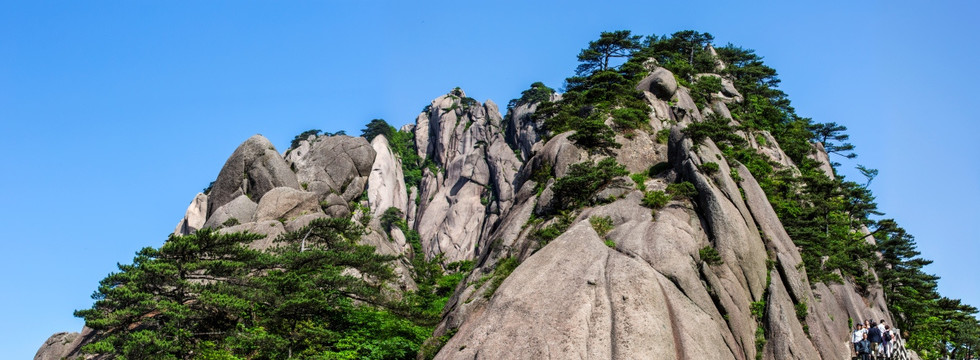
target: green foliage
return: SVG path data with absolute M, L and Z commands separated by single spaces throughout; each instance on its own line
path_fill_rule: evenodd
M 538 229 L 531 233 L 529 237 L 530 238 L 539 242 L 539 246 L 542 247 L 562 234 L 569 228 L 574 218 L 574 214 L 568 210 L 559 214 L 555 217 L 555 221 L 549 225 Z
M 588 150 L 590 154 L 599 154 L 612 155 L 611 149 L 622 147 L 615 140 L 615 134 L 611 128 L 606 125 L 601 117 L 597 116 L 591 116 L 578 122 L 576 128 L 576 132 L 568 138 L 577 144 Z
M 391 231 L 394 227 L 399 226 L 404 226 L 401 222 L 405 222 L 402 219 L 404 215 L 402 211 L 396 207 L 388 207 L 382 215 L 380 219 L 380 223 L 383 229 L 387 231 Z
M 216 181 L 211 181 L 208 185 L 208 186 L 203 189 L 202 192 L 203 194 L 208 195 L 209 195 L 212 189 L 215 182 Z
M 699 250 L 699 256 L 703 262 L 709 265 L 720 265 L 724 263 L 720 256 L 716 249 L 710 246 L 705 246 Z
M 693 123 L 682 131 L 696 144 L 700 144 L 706 139 L 711 139 L 720 146 L 728 144 L 728 145 L 741 146 L 745 144 L 745 140 L 736 134 L 737 129 L 730 125 L 728 120 L 718 115 L 710 115 L 706 117 L 705 121 Z
M 276 241 L 281 244 L 268 253 L 252 250 L 246 245 L 260 236 L 240 233 L 221 235 L 209 228 L 187 236 L 171 236 L 160 249 L 146 248 L 139 252 L 132 265 L 119 265 L 120 272 L 111 274 L 101 282 L 92 308 L 76 311 L 98 335 L 85 349 L 87 353 L 109 353 L 121 358 L 188 358 L 206 356 L 216 358 L 284 358 L 288 356 L 330 358 L 346 357 L 365 358 L 413 358 L 431 329 L 393 312 L 399 306 L 383 294 L 384 284 L 395 277 L 390 264 L 396 257 L 376 254 L 373 247 L 358 244 L 357 240 L 364 229 L 345 219 L 318 219 L 298 231 L 284 235 Z M 345 269 L 355 269 L 356 276 Z
M 818 123 L 810 125 L 808 129 L 814 134 L 815 140 L 823 144 L 824 148 L 828 154 L 837 154 L 850 159 L 858 155 L 853 153 L 854 145 L 842 142 L 848 140 L 850 136 L 844 133 L 847 129 L 844 125 L 839 125 L 834 122 L 829 123 Z
M 794 305 L 797 318 L 802 322 L 806 322 L 805 321 L 808 311 L 808 306 L 805 300 Z
M 510 109 L 518 105 L 524 104 L 539 103 L 549 101 L 551 97 L 551 95 L 555 93 L 554 89 L 547 87 L 543 82 L 536 82 L 530 85 L 529 89 L 522 91 L 520 98 L 511 100 L 508 104 L 507 108 Z
M 718 163 L 713 162 L 706 162 L 702 164 L 701 169 L 706 175 L 712 175 L 718 172 L 720 168 Z
M 534 169 L 529 179 L 535 182 L 535 192 L 538 196 L 542 193 L 546 186 L 549 179 L 553 178 L 552 171 L 552 164 L 545 162 L 543 165 Z
M 631 34 L 630 30 L 621 30 L 610 32 L 602 32 L 598 40 L 590 42 L 588 48 L 582 50 L 578 55 L 578 59 L 581 64 L 577 67 L 576 72 L 579 76 L 592 74 L 597 71 L 604 71 L 610 68 L 609 62 L 610 58 L 618 58 L 629 57 L 634 52 L 640 48 L 640 44 L 641 36 Z
M 669 184 L 666 189 L 666 192 L 671 195 L 673 199 L 678 200 L 687 198 L 688 199 L 693 199 L 698 193 L 696 189 L 692 183 L 686 181 L 682 181 L 684 182 Z
M 611 248 L 615 248 L 616 246 L 616 245 L 615 241 L 608 239 L 604 240 L 604 242 L 605 245 Z
M 614 228 L 613 220 L 608 216 L 593 216 L 589 218 L 590 224 L 599 236 L 603 238 Z
M 667 144 L 667 143 L 669 139 L 670 129 L 660 129 L 656 134 L 656 142 L 662 144 Z
M 502 283 L 516 268 L 519 264 L 518 258 L 513 257 L 509 257 L 500 261 L 494 269 L 486 291 L 483 294 L 484 298 L 490 299 Z
M 300 142 L 309 138 L 309 136 L 319 136 L 322 132 L 322 130 L 316 129 L 312 129 L 303 132 L 295 136 L 291 141 L 289 149 L 294 149 L 298 147 Z
M 644 129 L 649 128 L 649 120 L 648 116 L 649 110 L 640 108 L 626 107 L 624 108 L 617 108 L 612 110 L 611 114 L 613 121 L 617 128 L 630 130 L 635 129 Z
M 690 94 L 695 103 L 698 108 L 704 108 L 711 100 L 712 95 L 721 91 L 722 87 L 721 78 L 714 76 L 701 76 L 692 84 Z
M 669 36 L 659 36 L 655 35 L 649 36 L 645 39 L 643 48 L 636 53 L 631 61 L 641 62 L 652 57 L 660 64 L 669 70 L 684 82 L 692 80 L 694 75 L 698 73 L 709 73 L 714 72 L 714 59 L 704 48 L 713 41 L 713 36 L 708 33 L 702 33 L 688 30 L 673 33 Z
M 754 317 L 758 320 L 764 319 L 763 318 L 766 306 L 766 302 L 763 300 L 751 302 L 750 307 L 750 311 L 753 317 Z
M 566 90 L 561 100 L 555 102 L 545 101 L 538 108 L 534 116 L 544 120 L 544 127 L 552 135 L 572 130 L 577 131 L 570 139 L 593 154 L 610 154 L 612 149 L 621 146 L 614 140 L 615 132 L 604 123 L 610 118 L 617 129 L 630 133 L 635 129 L 644 129 L 648 127 L 650 108 L 646 103 L 643 94 L 634 88 L 647 72 L 640 64 L 635 62 L 628 62 L 617 68 L 608 66 L 608 58 L 617 56 L 615 48 L 632 49 L 639 46 L 639 38 L 630 36 L 628 31 L 612 33 L 603 33 L 602 38 L 590 46 L 605 48 L 583 50 L 579 76 L 566 79 Z M 622 43 L 612 37 L 621 39 L 630 38 L 627 42 L 637 42 L 622 48 Z M 628 56 L 629 49 L 621 56 Z
M 640 203 L 644 206 L 655 210 L 663 208 L 669 201 L 670 197 L 664 191 L 655 190 L 651 191 L 644 192 L 644 196 Z
M 368 140 L 369 142 L 373 140 L 373 138 L 379 135 L 384 135 L 387 139 L 391 139 L 393 134 L 395 131 L 394 127 L 390 126 L 385 120 L 381 119 L 373 119 L 368 123 L 362 131 L 361 136 Z
M 238 219 L 236 218 L 230 218 L 221 224 L 224 225 L 222 226 L 229 227 L 234 226 L 239 224 L 240 223 Z
M 618 164 L 614 158 L 608 157 L 598 162 L 588 161 L 571 165 L 566 175 L 555 182 L 552 188 L 554 192 L 552 204 L 558 211 L 575 209 L 591 204 L 593 196 L 607 186 L 614 177 L 627 175 L 628 171 L 623 166 Z
M 765 345 L 767 341 L 765 336 L 765 332 L 764 328 L 762 324 L 757 322 L 757 327 L 755 333 L 756 357 L 757 360 L 761 360 L 763 357 L 763 352 Z
M 647 180 L 648 176 L 647 174 L 641 173 L 630 174 L 631 179 L 633 180 L 636 185 L 637 189 L 641 191 L 646 191 L 646 187 L 645 182 Z

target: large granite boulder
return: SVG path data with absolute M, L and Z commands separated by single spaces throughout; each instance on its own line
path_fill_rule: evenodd
M 258 203 L 255 212 L 254 221 L 258 221 L 284 219 L 286 220 L 309 214 L 318 213 L 322 212 L 318 201 L 318 197 L 315 193 L 303 191 L 286 187 L 281 187 L 270 190 Z
M 389 208 L 393 207 L 399 209 L 404 215 L 407 210 L 408 197 L 401 160 L 393 153 L 385 136 L 379 135 L 372 140 L 371 144 L 376 154 L 368 180 L 367 192 L 368 196 L 368 203 L 374 219 L 380 219 L 383 213 Z
M 340 194 L 346 198 L 350 197 L 355 198 L 363 192 L 367 177 L 370 173 L 377 153 L 363 137 L 338 136 L 322 136 L 317 138 L 308 151 L 291 157 L 290 165 L 296 172 L 296 176 L 303 189 L 315 193 L 322 199 L 329 193 Z
M 257 204 L 251 200 L 247 195 L 239 195 L 238 197 L 214 210 L 208 220 L 204 223 L 203 227 L 216 228 L 227 225 L 229 226 L 253 221 L 257 207 Z
M 649 91 L 661 99 L 669 99 L 674 95 L 678 88 L 678 85 L 673 73 L 665 68 L 660 67 L 655 69 L 647 76 L 639 82 L 636 88 L 641 91 Z
M 266 192 L 277 187 L 290 187 L 298 189 L 300 185 L 290 167 L 267 139 L 260 135 L 254 135 L 241 144 L 232 154 L 226 162 L 215 181 L 209 194 L 207 208 L 209 217 L 214 211 L 239 196 L 246 195 L 255 201 L 259 201 Z
M 208 196 L 199 192 L 191 202 L 186 211 L 184 216 L 175 228 L 174 235 L 188 235 L 203 227 L 207 216 L 207 210 Z

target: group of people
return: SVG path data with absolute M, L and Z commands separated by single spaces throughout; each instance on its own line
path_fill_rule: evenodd
M 852 336 L 853 349 L 858 359 L 864 360 L 879 359 L 891 359 L 898 341 L 897 330 L 894 330 L 882 319 L 878 324 L 871 320 L 867 320 L 862 324 L 857 324 Z

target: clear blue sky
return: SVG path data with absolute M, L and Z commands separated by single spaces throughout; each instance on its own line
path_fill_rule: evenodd
M 628 3 L 560 2 L 553 4 L 441 2 L 426 4 L 358 2 L 260 2 L 226 1 L 186 2 L 98 1 L 94 2 L 2 1 L 0 7 L 0 151 L 4 169 L 0 174 L 0 218 L 4 228 L 0 258 L 0 347 L 10 359 L 27 359 L 55 331 L 78 331 L 83 324 L 71 312 L 92 305 L 89 295 L 118 262 L 128 263 L 140 247 L 162 245 L 195 194 L 212 181 L 234 148 L 252 134 L 262 133 L 282 150 L 296 134 L 311 128 L 356 134 L 370 118 L 383 118 L 396 125 L 409 123 L 427 102 L 458 85 L 474 98 L 505 104 L 536 80 L 557 88 L 574 71 L 576 53 L 603 30 L 629 29 L 638 34 L 667 34 L 687 28 L 714 34 L 717 44 L 733 43 L 756 50 L 778 73 L 800 115 L 846 125 L 860 156 L 854 161 L 842 161 L 847 175 L 857 163 L 881 170 L 872 186 L 881 209 L 916 236 L 924 256 L 937 262 L 926 269 L 941 276 L 940 293 L 980 306 L 980 294 L 975 265 L 980 255 L 980 185 L 977 111 L 972 108 L 980 97 L 977 3 L 965 1 L 915 5 L 903 2 L 821 2 L 812 5 L 786 4 L 749 5 L 732 1 L 688 7 L 680 1 Z

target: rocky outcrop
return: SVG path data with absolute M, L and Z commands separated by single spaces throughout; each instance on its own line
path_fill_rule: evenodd
M 521 159 L 528 159 L 532 154 L 532 149 L 535 143 L 539 141 L 543 132 L 543 120 L 535 118 L 533 115 L 540 103 L 533 102 L 531 103 L 519 103 L 509 109 L 505 120 L 506 124 L 506 131 L 504 135 L 508 144 L 513 148 L 521 152 Z M 561 99 L 561 95 L 556 93 L 550 96 L 549 101 L 557 101 Z
M 239 224 L 253 221 L 255 214 L 258 205 L 245 195 L 241 195 L 231 201 L 214 210 L 202 227 L 215 228 Z
M 186 211 L 184 216 L 175 228 L 174 235 L 188 235 L 203 227 L 207 216 L 207 210 L 208 196 L 199 192 L 191 202 Z
M 542 124 L 532 116 L 539 104 L 515 104 L 504 119 L 493 102 L 479 103 L 458 89 L 435 99 L 404 132 L 411 132 L 424 166 L 421 184 L 406 189 L 402 163 L 383 135 L 372 140 L 343 136 L 311 136 L 300 141 L 281 158 L 262 136 L 252 137 L 236 149 L 218 176 L 210 196 L 197 195 L 175 232 L 183 235 L 203 227 L 220 228 L 222 233 L 245 231 L 267 235 L 251 247 L 269 249 L 282 233 L 299 230 L 317 218 L 336 217 L 363 220 L 368 225 L 361 240 L 383 254 L 401 256 L 393 263 L 398 279 L 390 288 L 409 291 L 418 287 L 412 278 L 411 256 L 440 257 L 445 263 L 470 259 L 476 266 L 450 297 L 435 335 L 449 338 L 437 359 L 582 358 L 636 359 L 847 359 L 848 320 L 890 319 L 880 287 L 857 288 L 850 280 L 839 284 L 810 283 L 799 249 L 783 227 L 760 185 L 744 165 L 726 157 L 709 138 L 696 146 L 681 129 L 715 115 L 738 125 L 727 106 L 742 99 L 731 80 L 716 74 L 698 75 L 721 77 L 723 88 L 700 110 L 687 89 L 677 84 L 673 74 L 650 61 L 643 65 L 652 71 L 638 86 L 651 108 L 649 127 L 616 137 L 622 146 L 611 155 L 631 172 L 647 174 L 652 165 L 667 162 L 668 169 L 637 184 L 629 177 L 617 177 L 591 197 L 593 206 L 555 215 L 551 205 L 556 180 L 568 175 L 571 164 L 599 160 L 568 139 L 574 132 L 542 134 Z M 796 169 L 769 132 L 744 130 L 737 134 L 783 169 Z M 643 205 L 644 194 L 638 187 L 657 192 L 684 180 L 698 191 L 689 198 L 674 198 L 655 211 Z M 38 353 L 39 359 L 60 358 L 75 353 L 87 335 L 55 334 Z M 401 210 L 410 229 L 418 232 L 424 254 L 414 254 L 403 229 L 381 229 L 379 218 L 391 206 Z M 608 217 L 614 226 L 602 236 L 589 223 L 594 217 Z M 833 176 L 828 156 L 817 143 L 813 156 Z M 519 264 L 508 277 L 494 270 L 503 262 Z M 559 226 L 565 233 L 544 239 L 538 230 Z M 722 261 L 710 263 L 701 257 L 714 249 Z M 662 131 L 669 131 L 669 140 L 663 145 Z
M 83 355 L 80 351 L 81 347 L 91 341 L 96 333 L 90 328 L 84 327 L 80 333 L 76 332 L 63 332 L 57 333 L 48 338 L 35 354 L 34 360 L 54 360 L 84 358 L 90 360 L 99 360 L 105 358 L 101 356 Z
M 655 95 L 662 100 L 671 99 L 679 87 L 673 73 L 665 68 L 660 67 L 655 69 L 646 77 L 639 82 L 636 88 L 641 91 L 648 91 Z
M 487 228 L 494 225 L 502 208 L 508 207 L 513 198 L 513 181 L 522 163 L 507 145 L 501 130 L 502 118 L 496 105 L 489 101 L 484 105 L 466 96 L 460 89 L 433 100 L 426 113 L 420 114 L 415 132 L 416 145 L 427 149 L 422 158 L 433 162 L 440 171 L 425 170 L 420 188 L 420 202 L 415 219 L 414 227 L 420 234 L 427 257 L 443 253 L 447 262 L 470 259 L 477 254 L 477 245 Z
M 622 188 L 611 203 L 582 210 L 572 221 L 570 229 L 543 247 L 529 234 L 556 221 L 530 222 L 532 214 L 548 200 L 549 186 L 538 197 L 532 190 L 538 186 L 530 177 L 534 170 L 553 166 L 552 175 L 559 177 L 569 163 L 585 160 L 586 154 L 577 155 L 564 133 L 545 143 L 536 146 L 517 178 L 514 205 L 503 213 L 499 223 L 480 244 L 487 250 L 479 254 L 477 267 L 447 305 L 446 314 L 435 335 L 455 331 L 436 359 L 507 358 L 702 358 L 755 359 L 758 353 L 764 359 L 836 359 L 848 357 L 847 318 L 861 319 L 878 316 L 890 321 L 878 288 L 863 296 L 851 283 L 810 285 L 798 249 L 783 227 L 759 185 L 749 171 L 738 162 L 729 163 L 710 139 L 696 147 L 681 132 L 682 123 L 671 131 L 668 153 L 672 170 L 646 182 L 648 190 L 662 189 L 672 181 L 689 180 L 699 192 L 696 198 L 675 200 L 652 215 L 649 209 L 641 206 L 642 192 Z M 483 280 L 494 276 L 493 267 L 509 256 L 523 261 L 493 293 Z M 609 216 L 615 227 L 603 238 L 594 231 L 587 220 L 594 216 Z M 678 100 L 672 110 L 676 117 L 700 122 L 698 110 Z M 700 249 L 715 248 L 723 262 L 708 265 L 701 258 Z M 774 141 L 762 146 L 774 149 L 769 157 L 785 156 Z M 753 304 L 763 304 L 762 317 L 756 317 L 750 310 Z M 702 170 L 707 162 L 717 163 L 719 170 L 707 173 Z M 686 96 L 684 88 L 674 94 L 675 100 Z M 765 337 L 761 341 L 755 336 L 759 330 Z M 625 146 L 617 152 L 634 151 Z M 781 165 L 793 167 L 788 160 Z
M 299 216 L 321 212 L 321 210 L 315 193 L 303 191 L 286 187 L 281 187 L 270 190 L 258 203 L 255 211 L 255 215 L 252 221 L 278 220 L 286 220 L 293 219 Z
M 404 215 L 407 210 L 408 198 L 401 161 L 391 150 L 388 141 L 382 134 L 374 138 L 371 144 L 376 154 L 368 180 L 367 192 L 369 205 L 374 219 L 380 219 L 381 215 L 389 208 L 393 207 L 399 209 Z
M 811 145 L 813 146 L 813 151 L 807 156 L 811 159 L 819 163 L 819 169 L 825 173 L 828 177 L 832 179 L 836 178 L 829 156 L 827 152 L 824 147 L 823 143 L 819 142 L 815 142 Z
M 225 163 L 213 185 L 208 197 L 208 217 L 219 208 L 237 197 L 245 195 L 254 201 L 259 201 L 266 192 L 277 187 L 284 187 L 301 188 L 295 174 L 291 171 L 289 166 L 267 139 L 260 135 L 254 135 L 248 139 L 237 148 Z
M 339 194 L 347 201 L 351 201 L 361 195 L 375 160 L 376 152 L 364 138 L 341 135 L 337 136 L 321 136 L 310 146 L 308 151 L 291 151 L 287 159 L 291 168 L 295 170 L 297 179 L 303 189 L 317 194 L 321 200 L 331 193 Z

